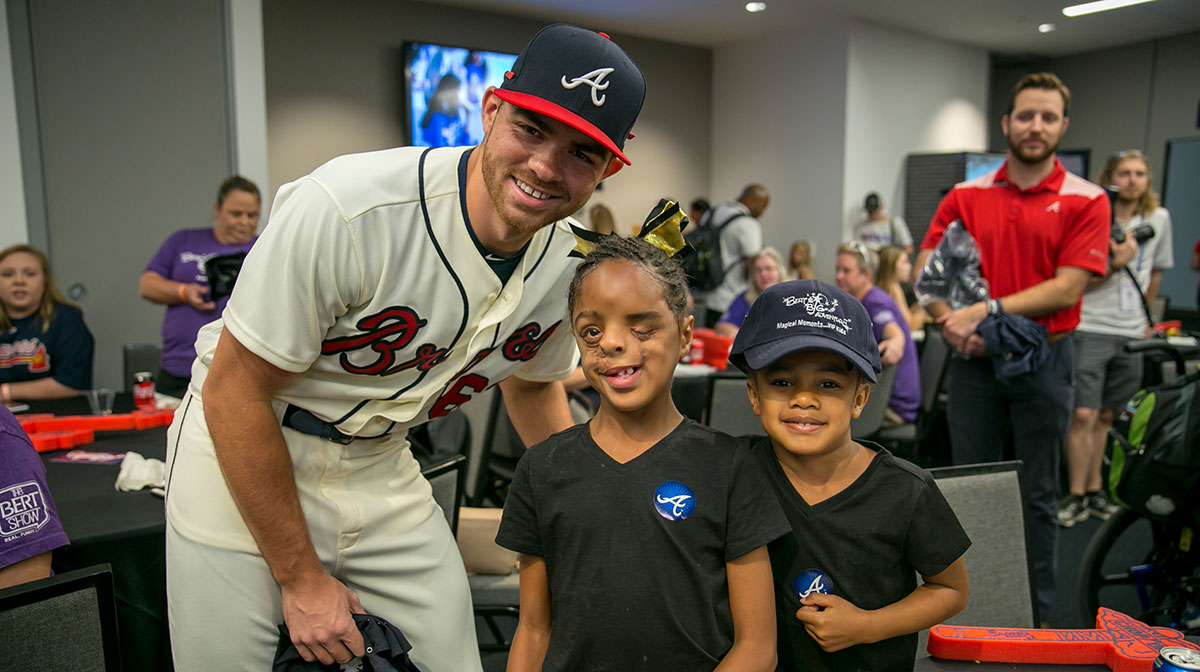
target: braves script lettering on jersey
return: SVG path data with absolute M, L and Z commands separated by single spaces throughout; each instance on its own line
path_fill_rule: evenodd
M 431 150 L 399 149 L 342 157 L 280 190 L 271 224 L 248 257 L 237 286 L 255 290 L 235 291 L 223 318 L 202 330 L 197 340 L 198 364 L 193 374 L 203 380 L 222 325 L 255 354 L 279 368 L 302 374 L 277 397 L 336 424 L 343 433 L 367 437 L 413 426 L 446 413 L 475 394 L 514 374 L 531 381 L 555 381 L 569 374 L 576 362 L 569 330 L 556 328 L 567 313 L 564 289 L 576 263 L 566 257 L 575 242 L 564 222 L 535 233 L 517 271 L 503 287 L 474 247 L 463 218 L 457 168 L 466 151 L 461 148 Z M 298 325 L 292 330 L 278 330 L 280 324 Z M 410 179 L 413 172 L 422 175 L 419 184 Z M 365 182 L 361 175 L 379 175 Z

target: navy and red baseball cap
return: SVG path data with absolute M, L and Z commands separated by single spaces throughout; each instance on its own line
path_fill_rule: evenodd
M 796 280 L 776 284 L 763 291 L 752 305 L 731 347 L 729 361 L 747 374 L 764 368 L 791 353 L 806 350 L 826 350 L 843 356 L 872 383 L 877 382 L 877 374 L 881 369 L 878 348 L 868 311 L 855 297 L 837 287 L 815 280 Z
M 565 24 L 554 24 L 541 29 L 523 49 L 496 94 L 502 100 L 566 124 L 598 142 L 626 164 L 631 163 L 622 150 L 643 104 L 646 89 L 644 76 L 638 67 L 607 35 Z

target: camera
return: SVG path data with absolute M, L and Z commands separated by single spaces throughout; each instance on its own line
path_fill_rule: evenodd
M 1151 225 L 1146 222 L 1128 231 L 1128 235 L 1132 235 L 1137 243 L 1141 245 L 1155 236 L 1156 232 Z M 1127 236 L 1126 232 L 1118 222 L 1115 215 L 1115 208 L 1113 208 L 1113 213 L 1111 224 L 1110 236 L 1115 243 L 1122 244 L 1125 242 Z M 1110 202 L 1110 206 L 1114 206 L 1120 191 L 1110 185 L 1106 190 Z

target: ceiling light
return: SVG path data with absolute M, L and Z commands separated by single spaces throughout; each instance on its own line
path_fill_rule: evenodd
M 1062 14 L 1068 17 L 1073 17 L 1100 12 L 1153 1 L 1154 0 L 1099 0 L 1094 2 L 1070 6 L 1063 8 Z
M 752 13 L 756 13 L 760 12 L 765 11 L 767 6 L 765 2 L 748 2 L 745 6 L 746 11 Z
M 1056 24 L 1052 23 L 1044 23 L 1039 25 L 1037 29 L 1041 33 L 1046 33 L 1053 32 L 1056 28 Z

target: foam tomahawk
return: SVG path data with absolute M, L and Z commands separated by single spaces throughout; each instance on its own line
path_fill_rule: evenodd
M 1200 651 L 1200 647 L 1185 640 L 1180 632 L 1170 628 L 1149 626 L 1119 612 L 1100 607 L 1097 617 L 1097 630 L 1024 629 L 937 625 L 931 628 L 927 648 L 932 656 L 944 659 L 1010 663 L 1106 664 L 1115 672 L 1152 672 L 1153 662 L 1162 647 L 1182 647 Z

